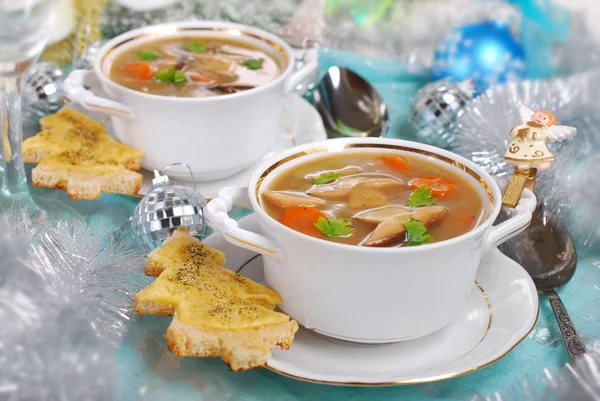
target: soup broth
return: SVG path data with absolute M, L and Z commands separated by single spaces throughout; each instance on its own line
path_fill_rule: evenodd
M 482 219 L 484 207 L 481 195 L 468 178 L 451 169 L 407 152 L 381 153 L 340 152 L 299 165 L 284 172 L 271 182 L 261 197 L 261 204 L 269 215 L 283 224 L 302 233 L 326 240 L 350 245 L 387 247 L 420 245 L 426 243 L 443 241 L 464 234 L 477 226 Z
M 111 80 L 130 89 L 155 95 L 185 97 L 202 97 L 224 95 L 247 90 L 269 83 L 281 74 L 281 66 L 265 52 L 246 43 L 234 40 L 212 39 L 191 36 L 174 39 L 155 40 L 133 47 L 116 57 L 111 66 L 109 75 Z

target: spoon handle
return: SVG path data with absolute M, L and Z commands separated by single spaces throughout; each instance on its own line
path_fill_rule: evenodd
M 575 358 L 585 353 L 585 348 L 563 303 L 557 293 L 553 290 L 544 290 L 551 304 L 551 306 L 559 325 L 561 333 L 566 344 L 566 348 L 571 362 L 574 362 Z

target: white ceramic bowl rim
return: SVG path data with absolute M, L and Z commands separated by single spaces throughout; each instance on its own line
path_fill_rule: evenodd
M 388 138 L 340 138 L 306 144 L 292 148 L 261 164 L 255 171 L 250 180 L 248 189 L 250 201 L 253 207 L 254 212 L 291 234 L 300 236 L 304 240 L 320 244 L 325 243 L 332 247 L 364 252 L 417 252 L 452 246 L 461 241 L 480 235 L 485 231 L 489 229 L 497 217 L 502 206 L 500 188 L 494 179 L 484 170 L 471 161 L 454 153 L 440 148 L 411 141 Z M 396 145 L 426 151 L 449 158 L 461 164 L 475 172 L 490 187 L 493 197 L 493 204 L 486 219 L 471 231 L 450 239 L 412 247 L 397 247 L 383 248 L 361 247 L 354 245 L 337 243 L 316 238 L 298 232 L 280 223 L 266 213 L 258 203 L 256 195 L 256 188 L 259 178 L 272 166 L 278 162 L 294 154 L 315 148 L 326 147 L 344 149 L 335 143 L 340 144 L 383 144 Z M 353 151 L 360 151 L 360 148 L 348 148 Z M 305 155 L 297 157 L 300 160 Z M 450 169 L 457 167 L 449 165 Z
M 293 69 L 294 63 L 294 58 L 291 49 L 287 43 L 277 36 L 260 29 L 241 24 L 232 23 L 220 21 L 185 21 L 181 22 L 176 22 L 157 24 L 135 29 L 125 32 L 117 36 L 110 40 L 101 47 L 93 63 L 93 68 L 96 75 L 102 82 L 118 90 L 125 91 L 131 94 L 147 98 L 162 99 L 167 99 L 174 102 L 212 102 L 252 95 L 260 91 L 268 90 L 269 88 L 278 84 L 289 76 Z M 249 90 L 222 96 L 200 97 L 184 97 L 164 96 L 136 91 L 116 83 L 109 78 L 104 72 L 102 66 L 106 54 L 118 45 L 131 40 L 140 34 L 157 33 L 157 38 L 162 35 L 167 36 L 174 33 L 173 30 L 179 28 L 211 28 L 225 28 L 237 30 L 260 37 L 274 43 L 284 51 L 287 59 L 287 66 L 276 79 L 266 84 L 258 86 Z

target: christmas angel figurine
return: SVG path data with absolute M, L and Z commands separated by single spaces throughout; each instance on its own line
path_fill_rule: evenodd
M 572 138 L 577 134 L 577 129 L 573 127 L 558 125 L 556 117 L 550 112 L 543 110 L 535 112 L 525 105 L 519 105 L 519 113 L 523 124 L 514 127 L 509 134 L 514 138 L 505 154 L 504 159 L 510 164 L 516 165 L 515 171 L 508 184 L 502 202 L 505 206 L 516 207 L 524 188 L 534 190 L 537 170 L 544 171 L 550 168 L 556 160 L 546 145 L 546 141 L 557 142 Z
M 512 129 L 510 135 L 514 138 L 505 154 L 504 159 L 511 164 L 517 165 L 518 169 L 523 171 L 533 167 L 543 171 L 547 170 L 556 160 L 546 145 L 546 141 L 559 142 L 564 140 L 573 138 L 577 132 L 576 128 L 567 126 L 557 125 L 557 119 L 552 113 L 542 110 L 535 112 L 526 106 L 520 104 L 519 111 L 523 124 Z

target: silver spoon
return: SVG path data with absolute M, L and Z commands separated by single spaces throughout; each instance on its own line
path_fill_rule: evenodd
M 521 235 L 502 244 L 499 249 L 508 256 L 523 266 L 531 276 L 538 290 L 546 294 L 559 325 L 561 333 L 565 342 L 569 358 L 573 362 L 576 357 L 585 353 L 585 348 L 577 332 L 565 307 L 555 289 L 564 285 L 571 279 L 575 272 L 577 261 L 577 256 L 573 241 L 567 229 L 560 218 L 542 204 L 535 210 L 532 221 L 528 229 Z
M 334 66 L 329 68 L 326 74 L 313 93 L 314 103 L 322 118 L 329 137 L 375 137 L 384 136 L 389 126 L 389 117 L 387 107 L 376 90 L 362 77 L 351 70 Z

